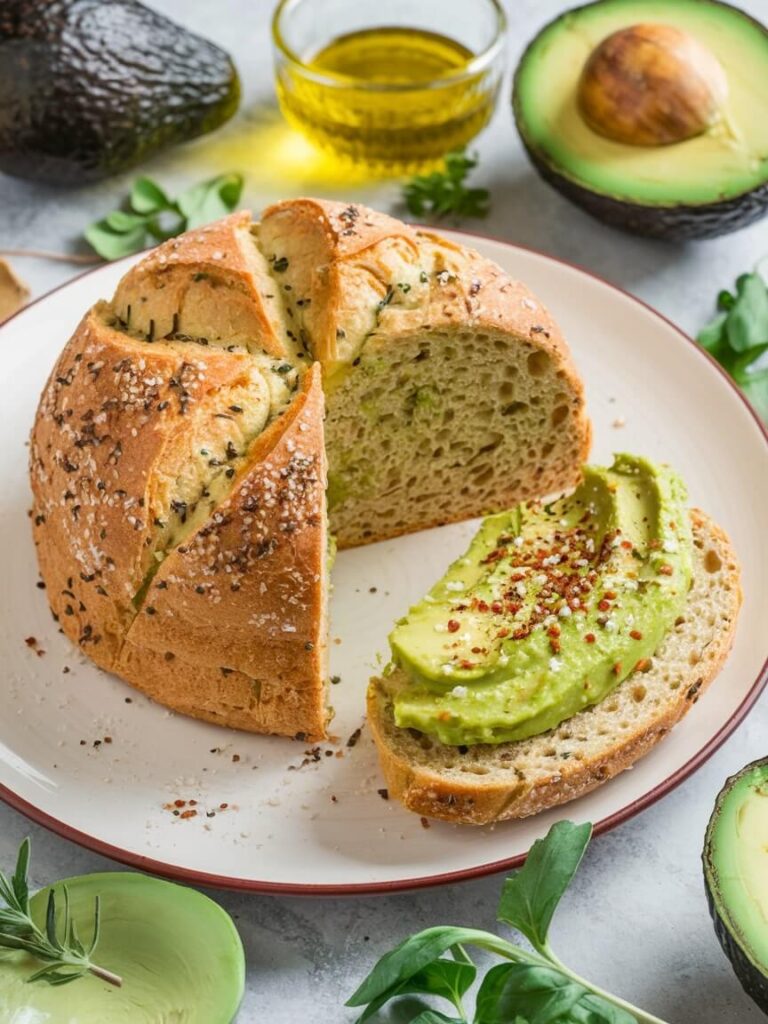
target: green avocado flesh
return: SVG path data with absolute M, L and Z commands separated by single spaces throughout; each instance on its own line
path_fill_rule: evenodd
M 643 205 L 709 204 L 740 195 L 768 182 L 768 31 L 736 9 L 710 0 L 605 0 L 568 12 L 546 27 L 527 49 L 516 74 L 515 109 L 519 129 L 528 147 L 557 173 L 596 193 Z M 702 135 L 666 146 L 636 146 L 612 141 L 594 132 L 583 119 L 577 104 L 577 89 L 581 72 L 593 49 L 610 34 L 633 25 L 648 22 L 670 24 L 688 33 L 711 51 L 726 72 L 729 93 L 719 122 Z
M 749 766 L 729 780 L 719 797 L 708 829 L 704 857 L 705 880 L 718 936 L 743 985 L 764 1010 L 768 1013 L 768 759 Z
M 230 917 L 213 901 L 194 890 L 140 874 L 115 872 L 80 876 L 55 885 L 58 905 L 63 899 L 61 888 L 66 883 L 79 936 L 86 942 L 92 933 L 95 896 L 101 896 L 101 936 L 93 957 L 96 963 L 123 977 L 122 988 L 116 988 L 89 974 L 59 988 L 41 981 L 29 983 L 25 980 L 42 965 L 26 954 L 4 950 L 0 958 L 0 1020 L 11 1024 L 231 1024 L 242 998 L 244 982 L 244 955 L 240 938 Z M 31 901 L 34 919 L 43 927 L 49 889 L 37 893 Z
M 604 697 L 635 669 L 642 669 L 685 606 L 692 574 L 692 545 L 684 484 L 671 469 L 634 456 L 618 455 L 611 468 L 585 467 L 583 483 L 574 493 L 547 504 L 530 502 L 486 519 L 465 555 L 452 564 L 444 577 L 391 632 L 392 666 L 404 671 L 387 675 L 397 725 L 428 733 L 446 744 L 497 743 L 523 739 L 546 731 Z

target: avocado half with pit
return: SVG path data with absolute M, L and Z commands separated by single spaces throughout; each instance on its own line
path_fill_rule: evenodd
M 0 1020 L 52 1024 L 143 1024 L 177 1021 L 186 1024 L 232 1024 L 243 996 L 245 964 L 242 944 L 232 919 L 218 904 L 195 890 L 138 873 L 116 872 L 85 875 L 68 879 L 53 886 L 59 909 L 63 904 L 63 886 L 67 888 L 71 914 L 81 939 L 87 942 L 93 932 L 95 897 L 100 897 L 101 927 L 93 961 L 123 979 L 120 988 L 88 974 L 61 987 L 27 979 L 42 965 L 26 953 L 0 950 Z M 49 887 L 32 896 L 31 912 L 38 925 L 44 928 Z
M 764 1012 L 768 1015 L 768 757 L 749 765 L 728 780 L 718 797 L 707 831 L 703 859 L 705 882 L 710 909 L 718 939 L 745 991 Z
M 559 191 L 601 221 L 633 233 L 672 240 L 712 237 L 746 226 L 768 211 L 768 29 L 738 9 L 715 0 L 602 0 L 566 12 L 546 26 L 529 45 L 519 63 L 514 79 L 513 106 L 519 134 L 536 169 Z

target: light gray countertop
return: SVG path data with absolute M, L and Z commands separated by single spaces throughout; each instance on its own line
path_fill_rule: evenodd
M 704 831 L 716 794 L 729 774 L 768 751 L 768 698 L 764 698 L 737 732 L 701 770 L 660 803 L 594 843 L 556 921 L 553 940 L 562 957 L 582 974 L 674 1024 L 756 1024 L 764 1018 L 740 989 L 712 933 L 699 864 Z M 213 893 L 235 917 L 246 947 L 249 966 L 248 989 L 239 1022 L 349 1021 L 354 1017 L 341 1006 L 377 957 L 411 932 L 439 922 L 493 928 L 501 875 L 470 883 L 412 894 L 323 901 Z M 476 145 L 482 158 L 476 179 L 494 193 L 489 220 L 465 225 L 573 261 L 638 295 L 692 334 L 710 314 L 715 292 L 768 253 L 768 220 L 720 240 L 675 245 L 630 238 L 594 222 L 541 182 L 527 164 L 513 125 L 506 83 L 497 115 Z M 215 136 L 165 154 L 141 168 L 172 192 L 209 174 L 234 169 L 247 173 L 245 204 L 257 210 L 270 201 L 294 194 L 322 194 L 363 201 L 396 213 L 397 184 L 357 185 L 315 180 L 311 164 L 290 170 L 282 163 L 288 148 L 272 104 L 271 58 L 268 41 L 270 0 L 154 0 L 155 7 L 228 48 L 238 64 L 245 84 L 244 103 L 236 121 Z M 135 173 L 86 188 L 61 190 L 0 176 L 0 247 L 74 248 L 85 224 L 118 205 Z M 23 835 L 34 837 L 33 881 L 41 885 L 64 876 L 110 868 L 110 862 L 51 834 L 4 806 L 0 808 L 0 865 L 9 866 Z M 538 27 L 566 6 L 556 0 L 518 0 L 510 6 L 511 62 Z M 13 262 L 37 296 L 67 279 L 79 268 L 20 257 Z M 753 0 L 741 6 L 768 20 L 768 0 Z

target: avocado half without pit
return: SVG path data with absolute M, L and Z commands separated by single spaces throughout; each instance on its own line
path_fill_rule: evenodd
M 71 914 L 80 938 L 87 943 L 93 931 L 95 898 L 99 896 L 101 917 L 100 937 L 93 957 L 100 966 L 120 976 L 123 985 L 116 988 L 90 973 L 61 987 L 27 979 L 42 965 L 26 953 L 3 950 L 0 959 L 0 1021 L 36 1024 L 171 1024 L 232 1024 L 244 991 L 245 962 L 242 944 L 231 918 L 218 904 L 195 890 L 137 873 L 112 871 L 70 878 L 53 886 L 59 909 L 63 903 L 63 886 L 67 889 Z M 31 898 L 31 912 L 39 926 L 44 928 L 49 889 L 43 889 Z
M 768 758 L 752 763 L 729 779 L 719 795 L 707 830 L 703 859 L 705 882 L 710 909 L 719 941 L 745 991 L 764 1012 L 768 1015 Z
M 745 226 L 768 212 L 768 30 L 740 10 L 715 0 L 601 0 L 562 14 L 542 30 L 525 51 L 514 78 L 513 105 L 518 130 L 535 168 L 559 191 L 600 220 L 633 233 L 673 240 L 711 237 Z

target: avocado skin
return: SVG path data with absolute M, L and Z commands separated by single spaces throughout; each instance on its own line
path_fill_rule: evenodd
M 530 147 L 520 131 L 522 141 L 531 162 L 542 178 L 568 199 L 598 220 L 610 226 L 631 234 L 669 241 L 685 241 L 718 237 L 745 227 L 762 218 L 768 211 L 768 183 L 734 197 L 714 203 L 694 205 L 655 206 L 635 203 L 595 192 L 564 176 L 543 157 Z
M 523 52 L 513 77 L 512 106 L 517 130 L 530 161 L 541 177 L 564 196 L 596 219 L 610 226 L 631 234 L 673 242 L 712 238 L 738 230 L 755 222 L 768 213 L 768 182 L 741 194 L 712 203 L 700 204 L 678 204 L 665 206 L 638 203 L 597 192 L 575 181 L 560 170 L 546 155 L 530 144 L 526 136 L 519 85 L 520 73 L 538 36 L 552 24 L 577 13 L 581 6 L 566 11 L 540 30 Z M 766 28 L 739 8 L 733 8 L 766 33 Z M 583 7 L 591 6 L 594 0 L 589 0 Z M 722 2 L 723 7 L 731 6 Z
M 718 895 L 715 884 L 715 872 L 712 848 L 712 836 L 717 823 L 721 806 L 726 796 L 739 780 L 757 770 L 768 766 L 768 757 L 751 763 L 734 775 L 728 778 L 718 796 L 707 830 L 704 849 L 702 857 L 706 896 L 716 935 L 720 944 L 745 992 L 765 1014 L 768 1014 L 768 979 L 756 966 L 741 947 L 721 916 L 718 906 Z
M 11 175 L 59 184 L 78 184 L 103 178 L 137 164 L 164 147 L 199 136 L 223 124 L 237 111 L 240 94 L 239 78 L 230 57 L 213 43 L 193 34 L 135 0 L 2 0 L 0 7 L 0 170 Z

